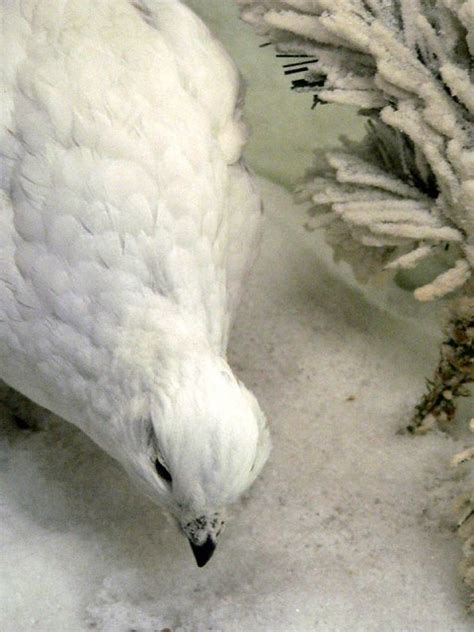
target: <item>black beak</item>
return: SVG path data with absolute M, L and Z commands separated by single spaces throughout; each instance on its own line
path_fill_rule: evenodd
M 209 561 L 212 556 L 216 548 L 216 544 L 209 535 L 207 539 L 202 545 L 197 545 L 190 541 L 190 544 L 198 567 L 202 567 Z

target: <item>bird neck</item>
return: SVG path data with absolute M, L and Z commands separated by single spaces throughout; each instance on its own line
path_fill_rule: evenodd
M 179 371 L 179 367 L 191 357 L 201 356 L 223 356 L 225 351 L 215 346 L 209 339 L 205 325 L 177 307 L 168 307 L 164 309 L 141 309 L 132 308 L 121 328 L 113 354 L 114 360 L 112 368 L 115 375 L 121 372 L 127 380 L 135 379 L 142 383 L 143 387 L 155 386 L 160 375 L 165 375 L 173 371 Z
M 129 311 L 128 315 L 114 331 L 109 340 L 103 342 L 109 349 L 110 364 L 102 367 L 102 371 L 90 385 L 88 397 L 87 413 L 83 418 L 83 429 L 90 435 L 107 451 L 114 456 L 120 453 L 122 440 L 129 431 L 134 432 L 133 427 L 127 428 L 132 421 L 149 417 L 151 402 L 172 402 L 183 381 L 189 383 L 189 375 L 199 376 L 200 368 L 216 364 L 227 365 L 224 354 L 215 349 L 209 341 L 205 327 L 177 309 L 172 313 L 166 310 L 146 309 L 134 306 Z M 97 427 L 97 418 L 104 418 L 105 424 L 103 429 Z M 116 424 L 116 419 L 122 419 L 122 423 Z M 104 438 L 100 433 L 104 430 Z

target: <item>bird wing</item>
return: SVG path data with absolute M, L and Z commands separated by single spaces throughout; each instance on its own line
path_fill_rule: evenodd
M 226 184 L 224 190 L 224 206 L 220 214 L 214 215 L 219 222 L 215 227 L 214 251 L 219 260 L 218 266 L 226 271 L 226 300 L 222 318 L 224 325 L 217 336 L 222 347 L 226 347 L 230 325 L 241 294 L 243 283 L 257 255 L 262 229 L 262 202 L 254 182 L 254 178 L 242 159 L 242 152 L 248 138 L 248 128 L 243 120 L 244 84 L 235 67 L 222 45 L 196 17 L 188 8 L 174 1 L 141 0 L 135 3 L 159 28 L 175 55 L 181 74 L 195 97 L 211 118 L 213 127 L 226 167 Z M 219 309 L 219 304 L 209 304 L 208 311 L 210 329 Z
M 230 210 L 227 273 L 228 310 L 231 316 L 231 323 L 241 296 L 243 287 L 259 251 L 262 229 L 263 205 L 261 198 L 255 184 L 253 175 L 241 160 L 237 164 L 229 166 L 229 178 L 230 182 L 228 200 Z
M 234 65 L 200 20 L 178 1 L 76 0 L 53 4 L 47 0 L 13 0 L 0 8 L 8 36 L 4 42 L 1 80 L 4 93 L 0 122 L 2 206 L 2 271 L 1 275 L 2 377 L 17 360 L 44 373 L 43 383 L 54 383 L 60 373 L 69 395 L 76 389 L 79 400 L 84 381 L 96 379 L 109 361 L 115 342 L 110 332 L 117 332 L 130 305 L 145 305 L 150 298 L 160 300 L 164 315 L 177 306 L 205 328 L 214 347 L 225 348 L 229 322 L 258 232 L 259 202 L 245 168 L 238 162 L 247 136 L 238 109 L 239 78 Z M 35 400 L 50 408 L 49 402 L 36 396 Z

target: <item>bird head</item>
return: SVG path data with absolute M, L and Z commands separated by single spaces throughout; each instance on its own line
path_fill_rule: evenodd
M 269 455 L 270 443 L 265 417 L 252 393 L 235 377 L 228 365 L 222 358 L 197 355 L 163 373 L 150 398 L 149 413 L 130 426 L 134 429 L 124 442 L 127 453 L 124 464 L 131 475 L 150 498 L 166 509 L 176 520 L 189 541 L 198 565 L 202 566 L 210 559 L 224 525 L 226 507 L 235 501 L 254 482 Z

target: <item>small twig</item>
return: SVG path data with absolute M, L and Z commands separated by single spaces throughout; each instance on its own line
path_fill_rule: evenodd
M 432 380 L 427 381 L 428 390 L 417 407 L 411 423 L 407 428 L 409 432 L 423 434 L 433 427 L 437 423 L 443 427 L 452 422 L 455 416 L 457 407 L 456 398 L 470 395 L 465 385 L 474 382 L 474 299 L 465 297 L 455 302 L 452 315 L 447 326 L 447 338 L 441 346 L 439 363 Z

